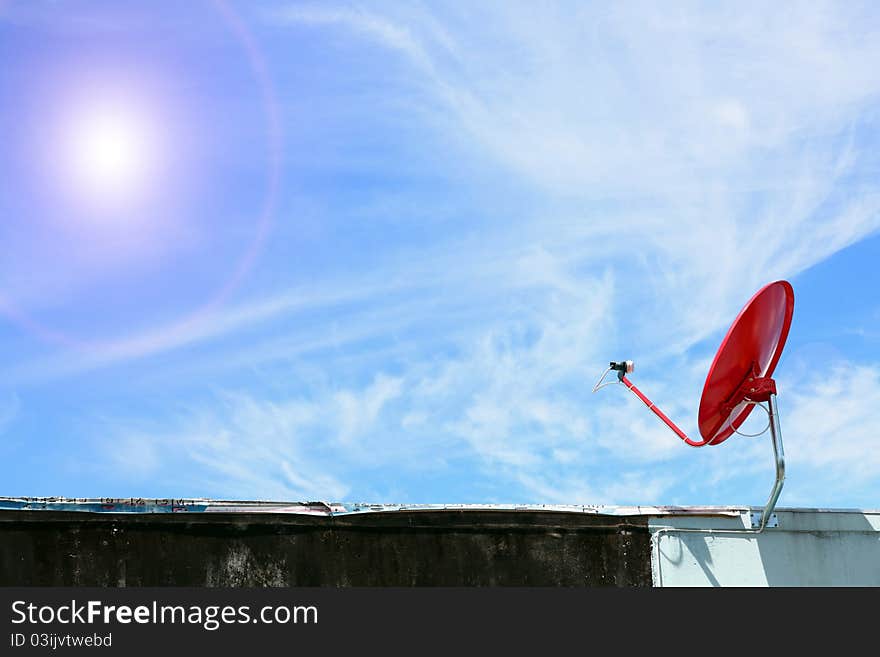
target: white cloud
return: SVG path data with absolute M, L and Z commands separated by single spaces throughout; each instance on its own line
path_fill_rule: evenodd
M 675 483 L 675 477 L 665 474 L 644 470 L 640 471 L 622 471 L 611 474 L 596 474 L 589 476 L 550 477 L 537 473 L 520 475 L 519 480 L 525 489 L 538 496 L 542 503 L 571 504 L 642 505 L 661 498 Z
M 786 439 L 787 453 L 793 476 L 800 467 L 806 471 L 799 477 L 802 486 L 812 488 L 829 479 L 856 485 L 880 479 L 880 364 L 857 364 L 849 362 L 839 362 L 824 370 L 815 372 L 809 379 L 788 382 L 782 409 L 784 413 L 782 430 Z
M 462 358 L 446 362 L 440 371 L 429 374 L 417 384 L 420 391 L 429 391 L 423 403 L 427 407 L 433 403 L 443 409 L 445 424 L 449 431 L 466 439 L 479 455 L 491 462 L 536 466 L 547 457 L 539 455 L 546 447 L 580 442 L 588 432 L 588 424 L 581 407 L 570 396 L 572 385 L 586 389 L 584 374 L 599 355 L 595 351 L 595 339 L 608 329 L 606 315 L 610 307 L 614 285 L 610 276 L 577 286 L 556 262 L 546 262 L 542 271 L 548 272 L 548 278 L 535 279 L 529 263 L 525 268 L 526 278 L 536 283 L 545 300 L 536 316 L 528 313 L 521 319 L 483 335 Z
M 376 15 L 359 8 L 355 8 L 297 5 L 266 13 L 270 20 L 285 24 L 298 24 L 312 26 L 341 25 L 361 33 L 366 37 L 372 39 L 389 48 L 396 50 L 421 63 L 427 63 L 424 52 L 407 28 L 399 26 Z
M 334 414 L 339 418 L 340 426 L 338 431 L 339 441 L 344 445 L 351 445 L 354 441 L 374 424 L 383 408 L 388 402 L 400 396 L 403 380 L 382 375 L 378 375 L 371 385 L 359 393 L 346 390 L 340 391 L 334 394 L 333 398 L 336 408 Z
M 285 316 L 351 303 L 380 293 L 392 293 L 398 285 L 386 283 L 380 287 L 348 286 L 341 288 L 291 290 L 262 300 L 249 302 L 233 307 L 214 308 L 185 320 L 121 339 L 96 343 L 39 360 L 7 369 L 6 378 L 25 383 L 55 378 L 92 370 L 118 363 L 145 358 L 198 343 L 205 343 L 232 334 L 249 331 Z
M 295 8 L 284 14 L 287 22 L 334 24 L 396 49 L 418 66 L 422 76 L 413 76 L 414 89 L 424 89 L 437 100 L 439 126 L 475 140 L 485 155 L 556 198 L 574 198 L 553 217 L 529 217 L 523 237 L 559 251 L 559 243 L 584 250 L 585 242 L 604 238 L 604 259 L 582 250 L 582 262 L 619 262 L 629 256 L 632 275 L 620 281 L 625 297 L 641 303 L 643 314 L 651 315 L 658 343 L 669 344 L 677 352 L 719 328 L 746 296 L 767 280 L 798 273 L 880 228 L 880 198 L 874 183 L 840 194 L 846 175 L 871 155 L 846 138 L 880 93 L 880 73 L 872 63 L 880 57 L 880 35 L 875 22 L 864 20 L 862 7 L 819 4 L 769 12 L 766 7 L 706 6 L 673 12 L 648 4 L 585 7 L 552 5 L 537 13 L 525 5 L 507 3 L 476 9 L 466 22 L 460 14 L 392 5 L 352 9 Z M 662 311 L 666 321 L 654 323 Z
M 258 399 L 247 393 L 224 393 L 203 405 L 195 405 L 162 420 L 145 423 L 122 417 L 104 418 L 106 438 L 101 438 L 98 453 L 106 455 L 104 465 L 114 472 L 166 490 L 169 482 L 163 472 L 189 472 L 185 487 L 207 494 L 265 499 L 342 499 L 350 489 L 343 476 L 353 459 L 363 463 L 359 456 L 364 446 L 358 442 L 376 429 L 385 405 L 400 394 L 401 380 L 380 375 L 361 389 L 326 390 L 312 398 L 288 397 L 273 401 Z

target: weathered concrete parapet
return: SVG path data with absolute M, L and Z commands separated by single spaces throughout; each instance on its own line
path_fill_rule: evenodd
M 106 513 L 20 509 L 0 511 L 0 585 L 161 586 L 497 586 L 651 586 L 650 541 L 646 517 L 526 510 L 405 510 L 337 515 L 244 512 L 178 513 Z

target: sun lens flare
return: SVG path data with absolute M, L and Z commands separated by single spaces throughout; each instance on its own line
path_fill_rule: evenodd
M 73 192 L 81 201 L 96 209 L 116 209 L 135 204 L 144 198 L 156 173 L 155 126 L 134 108 L 122 103 L 97 103 L 78 110 L 71 118 L 67 127 L 66 162 L 66 176 Z

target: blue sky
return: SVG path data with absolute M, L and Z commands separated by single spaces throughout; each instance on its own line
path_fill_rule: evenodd
M 416 503 L 763 504 L 773 479 L 769 439 L 735 437 L 716 447 L 689 449 L 623 389 L 589 390 L 609 359 L 635 359 L 634 381 L 689 433 L 696 435 L 697 402 L 711 357 L 738 308 L 765 282 L 786 277 L 796 288 L 795 322 L 776 376 L 789 471 L 782 506 L 880 507 L 880 233 L 880 17 L 872 3 L 802 3 L 778 9 L 765 4 L 338 2 L 89 3 L 61 1 L 0 2 L 0 418 L 2 495 L 311 499 Z

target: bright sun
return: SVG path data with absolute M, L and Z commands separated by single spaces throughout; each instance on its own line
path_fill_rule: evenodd
M 68 125 L 67 166 L 73 189 L 77 196 L 91 205 L 106 208 L 116 208 L 137 202 L 146 192 L 155 167 L 154 139 L 151 134 L 153 127 L 138 111 L 125 105 L 109 104 L 98 104 L 80 109 L 72 118 Z

